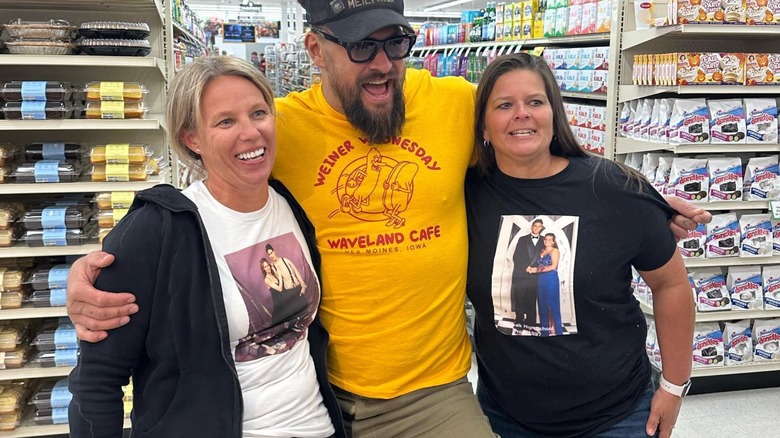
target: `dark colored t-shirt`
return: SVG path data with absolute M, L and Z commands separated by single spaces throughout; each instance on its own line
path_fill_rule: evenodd
M 597 158 L 573 158 L 564 170 L 549 178 L 530 180 L 512 178 L 498 171 L 482 179 L 474 168 L 467 177 L 466 188 L 469 234 L 468 295 L 476 311 L 475 337 L 480 382 L 497 404 L 524 426 L 541 434 L 559 437 L 591 435 L 607 428 L 629 415 L 648 384 L 650 369 L 645 350 L 646 325 L 644 317 L 630 289 L 631 265 L 640 270 L 655 270 L 671 260 L 677 245 L 667 223 L 674 212 L 657 192 L 643 179 L 641 193 L 637 186 L 626 187 L 627 177 L 616 164 Z M 536 220 L 541 220 L 544 227 L 541 236 L 551 235 L 558 252 L 557 278 L 535 273 L 539 279 L 536 302 L 539 310 L 535 327 L 517 324 L 512 301 L 523 291 L 513 290 L 512 271 L 530 267 L 514 265 L 513 257 Z

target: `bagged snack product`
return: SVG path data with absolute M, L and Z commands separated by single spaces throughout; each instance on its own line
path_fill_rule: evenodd
M 660 125 L 659 127 L 660 109 L 660 103 L 661 99 L 654 99 L 648 132 L 648 140 L 655 143 L 659 142 L 659 133 Z
M 723 335 L 717 322 L 710 323 L 699 323 L 695 324 L 694 332 L 693 353 L 693 367 L 696 368 L 718 366 L 723 366 L 724 362 L 724 350 Z
M 750 158 L 745 170 L 744 184 L 745 200 L 763 200 L 776 199 L 780 198 L 780 169 L 778 166 L 778 155 Z
M 693 273 L 693 278 L 697 293 L 696 299 L 697 309 L 702 312 L 728 310 L 732 308 L 730 297 L 726 283 L 726 278 L 719 268 L 704 268 L 698 270 Z
M 780 318 L 765 320 L 755 320 L 753 330 L 754 354 L 754 361 L 760 361 L 780 359 Z
M 740 240 L 739 223 L 735 213 L 725 213 L 723 214 L 713 215 L 712 220 L 707 226 L 706 258 L 736 256 L 739 254 Z
M 753 351 L 752 333 L 750 320 L 741 320 L 743 321 L 729 322 L 725 322 L 723 334 L 724 340 L 725 362 L 726 366 L 743 364 L 752 361 Z
M 669 135 L 671 114 L 674 103 L 674 99 L 660 99 L 659 116 L 658 142 L 663 143 L 669 143 Z
M 719 157 L 707 159 L 708 174 L 710 179 L 709 186 L 709 198 L 710 202 L 721 201 L 741 200 L 743 187 L 743 174 L 741 160 L 739 157 Z
M 711 143 L 723 143 L 727 144 L 738 143 L 745 143 L 746 131 L 746 122 L 745 111 L 741 99 L 726 99 L 712 100 L 707 101 L 710 114 L 710 129 Z
M 770 214 L 763 214 L 747 215 L 740 216 L 739 220 L 741 233 L 740 257 L 757 257 L 772 256 L 772 231 L 771 218 Z
M 709 143 L 709 112 L 705 99 L 701 98 L 695 99 L 675 99 L 670 118 L 669 137 L 669 143 L 675 144 L 690 143 Z
M 627 137 L 628 128 L 628 124 L 630 120 L 630 104 L 625 102 L 621 104 L 619 115 L 619 127 L 618 132 L 621 137 Z
M 689 231 L 687 236 L 677 242 L 677 245 L 683 258 L 705 258 L 705 251 L 704 249 L 706 241 L 706 228 L 705 224 L 699 224 L 695 230 Z
M 675 157 L 672 162 L 671 174 L 669 180 L 669 185 L 672 191 L 671 195 L 690 201 L 699 201 L 708 199 L 709 184 L 709 178 L 707 172 L 707 159 L 699 159 Z
M 635 170 L 640 171 L 642 166 L 643 158 L 643 153 L 630 153 L 626 155 L 624 163 L 629 167 Z
M 746 115 L 746 143 L 776 143 L 778 139 L 778 110 L 776 100 L 772 98 L 745 98 L 744 104 Z
M 659 163 L 659 158 L 663 156 L 669 158 L 674 158 L 674 154 L 664 153 L 651 152 L 643 154 L 641 172 L 648 180 L 652 184 L 654 183 Z
M 736 311 L 743 310 L 758 310 L 763 309 L 763 286 L 761 270 L 760 266 L 732 266 L 728 268 L 727 282 L 727 286 L 730 292 L 732 304 L 732 309 Z
M 671 156 L 659 156 L 658 161 L 658 165 L 653 185 L 661 195 L 673 194 L 673 188 L 670 187 L 670 180 L 672 164 L 675 157 Z
M 648 317 L 648 324 L 646 340 L 646 350 L 648 358 L 653 366 L 661 370 L 662 364 L 660 350 L 657 339 L 656 329 L 654 320 Z
M 763 272 L 764 302 L 764 309 L 769 310 L 780 309 L 780 266 L 765 266 Z
M 634 129 L 634 138 L 642 140 L 649 140 L 649 131 L 655 100 L 653 99 L 644 99 L 639 116 L 639 124 Z
M 773 255 L 780 255 L 780 221 L 772 220 L 773 228 Z

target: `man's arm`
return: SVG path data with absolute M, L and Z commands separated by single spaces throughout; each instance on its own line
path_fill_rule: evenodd
M 67 284 L 67 300 L 66 304 L 68 315 L 74 324 L 79 339 L 90 342 L 99 342 L 108 336 L 107 330 L 123 326 L 129 322 L 129 316 L 138 312 L 138 307 L 135 303 L 135 296 L 129 293 L 109 293 L 95 289 L 93 285 L 102 269 L 112 264 L 115 256 L 101 251 L 95 251 L 76 261 L 70 269 Z
M 696 229 L 699 224 L 704 224 L 709 223 L 712 219 L 712 215 L 702 208 L 697 207 L 686 201 L 680 198 L 672 196 L 664 197 L 672 208 L 679 213 L 673 217 L 670 227 L 673 233 L 677 239 L 682 239 L 686 237 L 688 232 Z

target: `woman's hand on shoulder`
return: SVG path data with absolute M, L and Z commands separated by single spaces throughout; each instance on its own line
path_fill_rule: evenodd
M 689 231 L 695 230 L 699 224 L 706 224 L 712 221 L 712 217 L 711 213 L 684 200 L 674 196 L 665 196 L 666 202 L 679 213 L 673 217 L 670 227 L 676 238 L 681 239 L 686 237 Z

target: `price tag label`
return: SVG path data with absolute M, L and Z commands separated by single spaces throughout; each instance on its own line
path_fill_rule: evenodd
M 105 147 L 105 155 L 106 163 L 118 164 L 121 163 L 129 163 L 129 152 L 130 144 L 107 144 Z
M 106 164 L 105 171 L 106 177 L 106 181 L 111 182 L 125 182 L 129 181 L 129 164 Z
M 124 82 L 101 82 L 99 91 L 100 95 L 100 99 L 104 101 L 124 101 Z
M 111 204 L 113 209 L 125 209 L 129 208 L 133 201 L 136 192 L 111 192 Z
M 772 216 L 772 218 L 776 220 L 780 220 L 780 201 L 776 200 L 769 201 L 770 205 L 770 209 Z
M 100 110 L 102 119 L 124 119 L 125 113 L 125 108 L 124 101 L 107 101 L 101 103 L 101 108 Z

